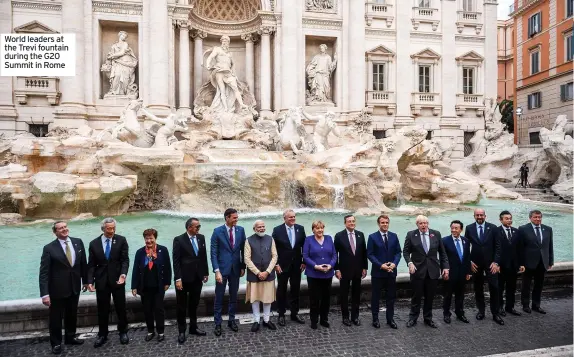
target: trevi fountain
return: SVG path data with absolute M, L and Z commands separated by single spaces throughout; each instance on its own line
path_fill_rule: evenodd
M 472 207 L 485 206 L 489 220 L 496 223 L 500 210 L 509 209 L 515 216 L 515 226 L 526 222 L 528 209 L 542 208 L 558 239 L 558 261 L 572 261 L 572 206 L 552 205 L 525 200 L 512 189 L 518 178 L 520 165 L 529 163 L 531 185 L 552 184 L 551 190 L 572 201 L 572 124 L 564 117 L 557 120 L 553 129 L 541 129 L 542 147 L 523 153 L 513 142 L 513 136 L 503 130 L 496 101 L 490 97 L 483 100 L 483 129 L 478 130 L 469 144 L 473 151 L 458 164 L 451 163 L 457 140 L 445 136 L 427 139 L 428 129 L 414 123 L 388 132 L 385 138 L 377 139 L 373 134 L 372 108 L 366 107 L 341 119 L 341 114 L 332 100 L 334 76 L 344 64 L 337 54 L 330 55 L 328 44 L 319 44 L 305 67 L 304 99 L 282 110 L 272 111 L 258 104 L 250 83 L 237 75 L 228 36 L 222 35 L 216 45 L 203 53 L 200 66 L 206 71 L 205 81 L 197 84 L 193 102 L 188 110 L 184 108 L 156 111 L 141 93 L 163 89 L 138 87 L 135 74 L 140 63 L 127 41 L 128 33 L 120 30 L 114 44 L 104 51 L 105 61 L 99 70 L 109 84 L 103 97 L 121 103 L 122 109 L 116 122 L 99 129 L 84 124 L 72 127 L 54 122 L 45 138 L 23 133 L 0 138 L 0 219 L 3 237 L 24 238 L 33 245 L 33 255 L 12 239 L 3 245 L 15 262 L 9 267 L 0 264 L 0 274 L 10 279 L 0 281 L 0 300 L 37 297 L 36 284 L 16 289 L 16 283 L 35 277 L 40 247 L 50 239 L 50 222 L 56 219 L 70 219 L 71 234 L 87 242 L 98 235 L 101 216 L 115 216 L 118 220 L 118 232 L 128 237 L 134 248 L 141 245 L 141 232 L 150 226 L 159 230 L 159 241 L 170 246 L 171 238 L 183 231 L 185 218 L 192 214 L 202 220 L 202 231 L 206 236 L 221 220 L 223 211 L 230 206 L 239 210 L 241 223 L 248 229 L 255 218 L 264 217 L 269 227 L 280 222 L 282 209 L 293 208 L 298 212 L 298 222 L 308 225 L 315 218 L 325 219 L 330 234 L 342 227 L 342 211 L 357 214 L 359 228 L 365 232 L 376 231 L 375 217 L 383 212 L 390 213 L 392 229 L 402 236 L 414 225 L 413 216 L 420 213 L 431 216 L 431 226 L 446 234 L 450 220 L 457 218 L 468 224 L 472 221 Z M 292 90 L 286 83 L 282 92 Z M 270 101 L 262 92 L 258 97 Z

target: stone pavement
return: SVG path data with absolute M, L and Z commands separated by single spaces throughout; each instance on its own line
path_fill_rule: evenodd
M 322 327 L 315 331 L 310 328 L 308 315 L 304 315 L 307 321 L 304 326 L 288 321 L 287 327 L 278 327 L 277 332 L 262 328 L 258 333 L 250 333 L 250 324 L 241 324 L 239 332 L 235 334 L 224 326 L 223 335 L 218 338 L 213 335 L 213 322 L 200 323 L 200 328 L 209 332 L 206 337 L 191 337 L 182 345 L 177 344 L 177 329 L 175 325 L 166 326 L 166 341 L 158 344 L 155 340 L 144 342 L 145 328 L 131 328 L 129 334 L 132 342 L 126 346 L 120 345 L 117 333 L 111 331 L 107 345 L 97 350 L 93 348 L 95 333 L 83 334 L 87 338 L 84 345 L 65 348 L 63 356 L 288 356 L 480 356 L 510 353 L 543 348 L 573 345 L 573 310 L 572 287 L 559 292 L 545 293 L 542 306 L 547 312 L 546 316 L 535 312 L 518 317 L 508 316 L 504 318 L 506 324 L 500 327 L 489 316 L 483 321 L 478 321 L 474 318 L 476 311 L 472 306 L 472 296 L 467 296 L 465 304 L 467 316 L 472 323 L 467 324 L 454 320 L 450 326 L 442 322 L 442 313 L 439 307 L 441 297 L 435 298 L 434 320 L 439 326 L 438 330 L 423 326 L 421 317 L 417 326 L 407 329 L 405 324 L 408 317 L 408 300 L 398 300 L 395 316 L 399 329 L 394 331 L 385 325 L 384 312 L 381 312 L 382 329 L 374 329 L 371 325 L 371 316 L 366 305 L 361 310 L 362 327 L 347 327 L 342 325 L 339 312 L 334 306 L 330 316 L 331 328 L 327 329 Z M 18 338 L 14 336 L 3 336 L 0 342 L 0 356 L 51 356 L 47 332 L 42 332 L 27 338 Z
M 573 345 L 566 345 L 564 346 L 551 347 L 517 352 L 509 353 L 493 355 L 487 357 L 509 357 L 513 356 L 526 357 L 572 357 L 574 352 Z

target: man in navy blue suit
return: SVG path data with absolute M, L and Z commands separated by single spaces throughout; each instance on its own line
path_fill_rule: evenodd
M 454 292 L 455 298 L 455 312 L 457 319 L 465 323 L 469 323 L 464 313 L 463 307 L 465 287 L 467 282 L 471 277 L 470 242 L 465 238 L 460 235 L 463 229 L 463 223 L 458 220 L 455 220 L 450 223 L 451 235 L 442 238 L 445 249 L 448 259 L 450 268 L 448 280 L 444 281 L 444 292 L 443 301 L 444 323 L 451 324 L 451 314 L 450 310 L 451 306 L 452 295 Z
M 501 254 L 500 238 L 497 234 L 498 228 L 493 224 L 486 221 L 485 209 L 474 209 L 474 216 L 475 222 L 467 226 L 464 235 L 471 243 L 471 268 L 474 278 L 474 285 L 476 304 L 479 311 L 476 316 L 476 320 L 483 320 L 485 316 L 484 275 L 486 275 L 490 294 L 490 308 L 493 316 L 493 320 L 500 325 L 504 325 L 504 321 L 499 314 L 498 275 L 500 269 L 499 265 Z
M 372 308 L 373 326 L 380 329 L 379 317 L 379 302 L 382 288 L 385 287 L 386 316 L 387 324 L 394 329 L 398 328 L 394 320 L 394 306 L 396 294 L 396 285 L 397 267 L 400 261 L 401 255 L 401 247 L 397 236 L 395 233 L 388 231 L 390 220 L 388 215 L 383 214 L 378 217 L 377 222 L 380 230 L 368 236 L 367 256 L 372 265 L 371 273 L 372 291 L 371 310 Z
M 239 285 L 239 279 L 245 274 L 245 264 L 243 261 L 243 250 L 246 237 L 243 227 L 237 226 L 238 216 L 237 210 L 230 208 L 224 212 L 225 224 L 214 229 L 211 239 L 210 246 L 211 261 L 216 280 L 214 311 L 215 328 L 214 333 L 217 336 L 221 336 L 222 310 L 223 297 L 225 293 L 226 286 L 229 285 L 229 306 L 228 310 L 229 316 L 228 327 L 235 332 L 239 331 L 235 320 L 235 316 L 237 296 Z
M 499 218 L 502 225 L 498 227 L 498 234 L 501 246 L 500 271 L 498 276 L 499 286 L 499 311 L 501 316 L 506 316 L 507 312 L 513 315 L 519 316 L 522 314 L 514 309 L 515 300 L 517 275 L 518 272 L 523 273 L 526 267 L 519 265 L 519 258 L 522 254 L 522 244 L 516 228 L 512 227 L 512 214 L 506 210 L 499 213 Z M 506 303 L 504 306 L 504 296 L 506 296 Z

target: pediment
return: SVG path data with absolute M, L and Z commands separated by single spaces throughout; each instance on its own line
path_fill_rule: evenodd
M 469 61 L 482 62 L 484 59 L 484 57 L 474 51 L 469 51 L 471 52 L 468 52 L 463 55 L 456 58 L 456 61 Z
M 59 32 L 35 20 L 33 21 L 19 26 L 14 28 L 14 32 L 17 33 L 59 33 Z
M 415 58 L 430 59 L 437 60 L 441 58 L 441 56 L 430 48 L 427 48 L 415 54 L 411 55 L 411 58 Z
M 394 52 L 383 45 L 379 45 L 374 48 L 371 49 L 366 52 L 367 55 L 375 55 L 390 56 L 394 56 L 395 54 Z

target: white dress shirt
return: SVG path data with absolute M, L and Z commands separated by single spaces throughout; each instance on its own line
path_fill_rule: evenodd
M 351 231 L 347 230 L 347 235 L 350 243 L 351 245 L 351 241 L 355 248 L 355 251 L 357 247 L 356 244 L 356 234 L 353 230 L 353 234 L 351 237 Z
M 108 238 L 104 235 L 101 236 L 103 251 L 105 255 L 106 249 L 106 245 L 107 247 L 106 241 Z M 109 238 L 110 252 L 111 252 L 112 243 L 113 237 L 111 238 Z
M 288 240 L 290 238 L 289 233 L 290 231 L 291 235 L 292 239 L 293 239 L 292 248 L 294 247 L 296 240 L 295 231 L 294 226 L 291 226 L 291 227 L 286 224 L 285 225 L 287 232 L 288 236 Z
M 457 254 L 458 252 L 458 245 L 460 242 L 460 247 L 463 259 L 464 257 L 464 244 L 461 236 L 455 237 L 452 234 L 451 236 L 453 239 L 455 246 L 456 250 L 457 248 Z
M 483 224 L 480 224 L 476 223 L 477 236 L 480 241 L 480 227 L 482 227 L 483 233 L 484 236 L 486 233 L 486 225 L 485 227 L 486 222 L 483 222 Z
M 540 242 L 544 241 L 543 240 L 543 234 L 541 225 L 538 225 L 538 226 L 531 223 L 532 226 L 536 237 L 538 238 L 536 234 L 537 234 L 537 229 L 536 231 L 537 226 L 539 228 L 540 238 Z
M 428 230 L 426 233 L 424 233 L 419 231 L 419 232 L 421 236 L 421 240 L 425 239 L 425 243 L 428 251 L 429 250 L 430 252 L 430 239 Z
M 64 252 L 65 255 L 66 253 L 66 242 L 69 246 L 69 248 L 71 252 L 72 260 L 72 265 L 70 266 L 74 266 L 76 259 L 76 254 L 71 241 L 69 237 L 65 238 L 67 239 L 62 240 L 58 238 L 58 240 Z

